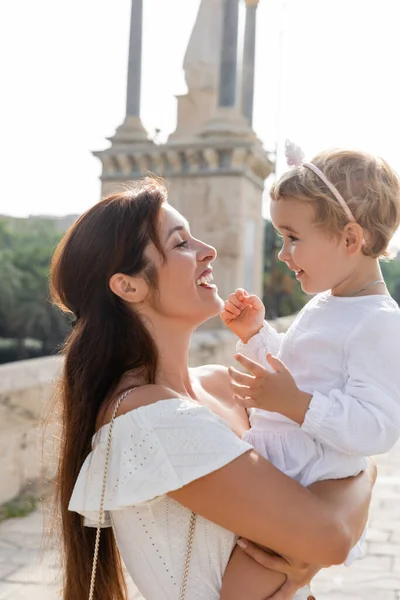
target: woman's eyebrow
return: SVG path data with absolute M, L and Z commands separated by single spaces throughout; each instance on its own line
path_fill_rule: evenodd
M 185 225 L 187 226 L 181 225 L 179 225 L 175 226 L 169 230 L 168 235 L 167 233 L 166 241 L 168 241 L 168 240 L 174 232 L 179 231 L 188 231 L 189 227 L 189 224 Z

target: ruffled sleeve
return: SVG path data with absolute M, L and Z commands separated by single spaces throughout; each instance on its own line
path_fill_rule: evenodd
M 114 422 L 105 496 L 103 526 L 110 526 L 109 511 L 119 510 L 157 498 L 181 487 L 224 466 L 242 454 L 252 449 L 251 445 L 241 440 L 232 432 L 227 423 L 208 409 L 192 402 L 179 399 L 169 399 L 139 408 L 117 417 Z M 109 425 L 105 425 L 93 438 L 92 451 L 86 459 L 78 476 L 69 505 L 69 510 L 77 512 L 84 516 L 86 526 L 96 526 L 99 518 L 99 509 L 104 470 Z

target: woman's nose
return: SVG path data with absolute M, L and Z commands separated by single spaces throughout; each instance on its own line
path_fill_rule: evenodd
M 198 253 L 198 258 L 199 262 L 206 262 L 204 261 L 212 262 L 217 256 L 217 251 L 213 246 L 203 243 L 201 243 L 201 247 Z

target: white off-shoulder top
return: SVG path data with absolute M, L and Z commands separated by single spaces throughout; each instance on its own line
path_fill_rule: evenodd
M 117 417 L 114 422 L 104 505 L 105 515 L 103 526 L 113 526 L 119 550 L 129 573 L 142 595 L 148 600 L 178 600 L 184 567 L 191 511 L 170 498 L 166 494 L 222 467 L 253 447 L 239 439 L 231 430 L 226 422 L 204 407 L 187 400 L 172 398 L 141 407 Z M 186 596 L 186 600 L 218 600 L 224 571 L 236 539 L 233 533 L 199 516 L 196 523 Z M 69 510 L 82 514 L 86 526 L 97 526 L 109 427 L 107 423 L 93 438 L 91 452 L 83 464 L 70 500 Z

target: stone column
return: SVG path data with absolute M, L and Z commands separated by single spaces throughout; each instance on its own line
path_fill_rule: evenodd
M 148 142 L 148 134 L 144 128 L 140 116 L 141 84 L 142 40 L 142 30 L 143 0 L 131 0 L 131 10 L 130 33 L 128 65 L 127 89 L 126 102 L 126 114 L 124 122 L 118 127 L 114 136 L 109 138 L 112 142 L 131 143 L 137 143 Z
M 223 8 L 222 24 L 222 36 L 219 76 L 219 80 L 217 104 L 215 113 L 205 124 L 200 135 L 204 137 L 219 137 L 224 136 L 245 138 L 254 140 L 255 136 L 247 120 L 244 116 L 237 98 L 237 78 L 238 62 L 237 58 L 238 48 L 239 8 L 239 0 L 220 0 Z
M 141 82 L 142 41 L 142 28 L 143 0 L 132 0 L 130 30 L 128 70 L 126 113 L 127 116 L 140 116 Z
M 237 62 L 238 34 L 239 6 L 239 0 L 224 0 L 223 25 L 222 42 L 220 66 L 220 74 L 218 104 L 221 107 L 233 107 L 236 103 Z
M 248 120 L 249 124 L 252 125 L 253 115 L 254 91 L 255 54 L 256 40 L 256 13 L 259 0 L 246 0 L 246 12 L 245 35 L 244 43 L 243 64 L 242 89 L 242 96 L 241 100 L 242 106 L 242 111 L 244 115 Z

